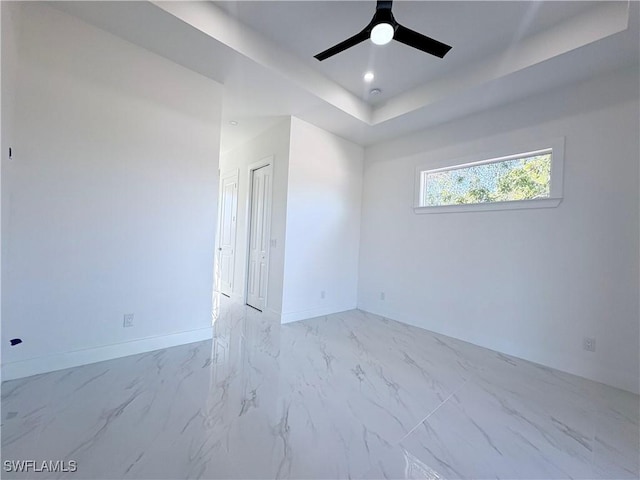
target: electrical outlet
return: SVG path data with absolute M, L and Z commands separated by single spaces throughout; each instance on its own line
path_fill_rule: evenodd
M 583 342 L 583 346 L 584 350 L 592 352 L 596 352 L 596 339 L 591 337 L 584 337 Z
M 124 315 L 123 324 L 123 328 L 133 327 L 134 318 L 134 314 L 132 313 L 130 314 L 126 314 Z
M 320 295 L 321 299 L 325 299 L 326 295 L 326 293 L 324 290 L 320 292 Z
M 384 301 L 385 299 L 385 292 L 380 292 L 380 300 Z

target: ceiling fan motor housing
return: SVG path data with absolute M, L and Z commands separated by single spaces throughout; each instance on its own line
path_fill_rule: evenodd
M 367 29 L 369 32 L 377 25 L 385 23 L 391 25 L 395 31 L 398 25 L 390 9 L 381 9 L 378 7 L 371 22 L 367 27 Z M 390 2 L 381 2 L 384 3 L 392 3 Z

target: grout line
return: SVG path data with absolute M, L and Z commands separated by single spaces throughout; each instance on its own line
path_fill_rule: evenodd
M 448 402 L 450 398 L 460 391 L 466 384 L 469 381 L 466 378 L 463 383 L 459 386 L 444 400 L 432 411 L 427 415 L 419 422 L 404 436 L 397 442 L 399 444 L 410 435 L 431 416 L 447 402 Z

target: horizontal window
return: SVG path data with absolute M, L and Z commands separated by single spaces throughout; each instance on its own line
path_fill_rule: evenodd
M 439 213 L 447 211 L 457 211 L 544 207 L 557 206 L 561 197 L 562 157 L 562 148 L 555 149 L 550 147 L 542 149 L 493 158 L 457 164 L 445 167 L 418 171 L 418 196 L 416 208 L 417 213 Z

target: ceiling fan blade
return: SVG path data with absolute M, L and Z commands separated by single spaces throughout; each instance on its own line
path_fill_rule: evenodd
M 368 39 L 369 37 L 369 33 L 366 29 L 338 44 L 314 56 L 314 57 L 320 61 L 324 60 L 343 51 L 356 45 Z
M 445 56 L 452 47 L 443 43 L 421 34 L 399 24 L 398 25 L 393 38 L 402 43 L 430 54 L 442 58 Z

